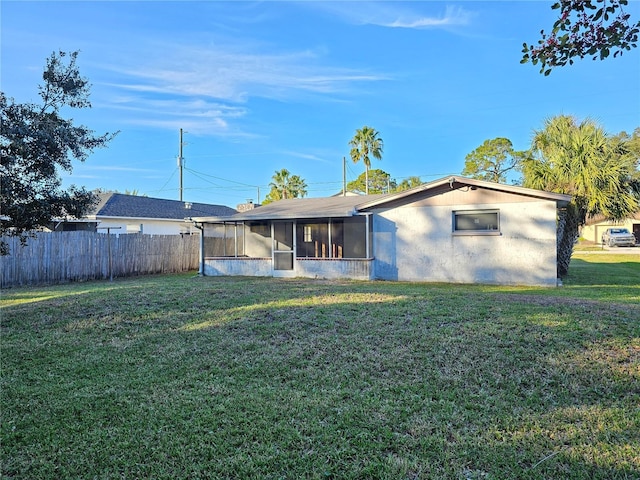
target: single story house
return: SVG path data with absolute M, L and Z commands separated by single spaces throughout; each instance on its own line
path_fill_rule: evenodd
M 220 205 L 186 202 L 117 193 L 100 193 L 99 201 L 89 214 L 80 219 L 67 219 L 56 222 L 51 226 L 50 231 L 70 231 L 85 230 L 106 232 L 108 228 L 110 233 L 119 234 L 141 233 L 155 235 L 179 235 L 200 234 L 199 230 L 194 228 L 191 224 L 185 222 L 185 218 L 193 216 L 211 216 L 224 217 L 238 213 L 235 209 Z
M 204 275 L 235 275 L 358 279 L 555 286 L 557 282 L 557 211 L 570 201 L 571 196 L 460 177 L 448 177 L 398 193 L 379 195 L 292 199 L 279 201 L 228 217 L 214 216 L 191 217 L 193 224 L 204 232 L 200 244 L 200 273 Z
M 640 212 L 637 212 L 636 214 L 618 222 L 607 219 L 601 215 L 588 218 L 585 225 L 581 229 L 580 236 L 586 240 L 599 244 L 601 243 L 603 234 L 607 228 L 616 227 L 621 227 L 626 228 L 635 235 L 637 242 L 640 242 Z

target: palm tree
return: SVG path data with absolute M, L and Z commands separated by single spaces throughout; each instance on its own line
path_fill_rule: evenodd
M 532 157 L 523 161 L 523 184 L 527 187 L 571 195 L 573 199 L 566 209 L 560 213 L 558 225 L 558 273 L 562 276 L 567 273 L 574 244 L 578 237 L 579 227 L 585 223 L 587 215 L 601 214 L 610 219 L 619 220 L 639 210 L 639 197 L 632 187 L 633 173 L 630 169 L 630 162 L 626 161 L 625 143 L 614 137 L 609 137 L 600 125 L 589 119 L 577 123 L 575 118 L 568 116 L 558 116 L 545 121 L 544 129 L 535 132 L 532 144 Z
M 287 185 L 289 181 L 290 172 L 286 169 L 281 169 L 280 171 L 276 171 L 272 177 L 273 181 L 269 184 L 272 189 L 277 191 L 279 195 L 279 199 L 287 199 Z
M 355 134 L 348 144 L 351 148 L 350 155 L 353 162 L 358 163 L 361 159 L 365 166 L 365 193 L 368 194 L 368 175 L 371 164 L 370 156 L 380 160 L 382 159 L 383 147 L 383 140 L 379 137 L 379 133 L 374 129 L 364 125 L 361 129 L 357 129 Z
M 289 198 L 300 198 L 306 196 L 307 192 L 307 185 L 304 179 L 297 175 L 293 175 L 289 177 L 289 181 L 287 185 L 287 190 L 289 193 Z
M 291 175 L 287 169 L 281 169 L 280 171 L 276 171 L 272 177 L 273 181 L 269 184 L 272 189 L 265 199 L 264 204 L 274 201 L 284 199 L 303 197 L 307 194 L 307 185 L 304 179 L 297 175 Z

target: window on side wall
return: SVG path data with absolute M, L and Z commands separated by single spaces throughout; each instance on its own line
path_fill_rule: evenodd
M 143 231 L 143 224 L 127 224 L 126 226 L 126 230 L 127 234 L 138 233 L 142 233 Z
M 500 223 L 499 210 L 462 210 L 453 212 L 453 235 L 500 235 Z

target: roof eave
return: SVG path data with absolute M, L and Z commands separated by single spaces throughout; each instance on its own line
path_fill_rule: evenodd
M 338 212 L 324 212 L 320 214 L 309 214 L 305 213 L 299 214 L 268 214 L 249 216 L 242 215 L 225 217 L 190 217 L 185 220 L 195 223 L 232 223 L 241 222 L 281 220 L 293 220 L 304 219 L 308 220 L 326 218 L 346 218 L 358 215 L 357 211 L 353 209 L 342 213 Z
M 356 206 L 356 210 L 363 210 L 383 205 L 389 202 L 401 199 L 448 184 L 453 188 L 453 184 L 456 183 L 492 190 L 508 192 L 538 198 L 557 201 L 558 206 L 565 206 L 573 199 L 570 195 L 548 192 L 512 185 L 507 185 L 464 177 L 456 176 L 451 176 L 421 185 L 405 191 L 394 194 L 389 194 L 375 200 L 363 203 Z
M 176 222 L 183 222 L 190 217 L 176 218 L 148 217 L 119 216 L 118 216 L 95 215 L 95 221 L 105 221 L 109 220 L 118 221 L 153 221 Z

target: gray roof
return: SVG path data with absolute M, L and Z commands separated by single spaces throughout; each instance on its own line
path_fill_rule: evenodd
M 161 219 L 175 219 L 182 220 L 194 216 L 209 216 L 224 217 L 238 213 L 235 209 L 221 205 L 185 202 L 174 200 L 163 199 L 115 193 L 99 194 L 100 200 L 88 216 L 97 218 L 104 217 L 144 218 Z
M 367 200 L 373 200 L 381 195 L 370 195 L 368 196 L 357 196 L 314 198 L 301 198 L 282 200 L 254 208 L 254 209 L 239 213 L 227 218 L 217 219 L 209 218 L 205 220 L 239 221 L 291 219 L 319 218 L 328 217 L 337 218 L 353 216 L 356 212 L 355 207 Z M 197 215 L 193 215 L 194 220 L 201 221 Z
M 570 195 L 547 192 L 511 185 L 506 185 L 463 177 L 456 177 L 452 176 L 433 181 L 402 192 L 379 195 L 365 195 L 338 197 L 291 199 L 278 201 L 227 217 L 206 216 L 190 215 L 194 221 L 208 223 L 271 220 L 349 217 L 378 207 L 391 206 L 412 201 L 417 197 L 442 193 L 449 190 L 467 187 L 487 189 L 554 201 L 560 206 L 565 206 L 571 199 Z

